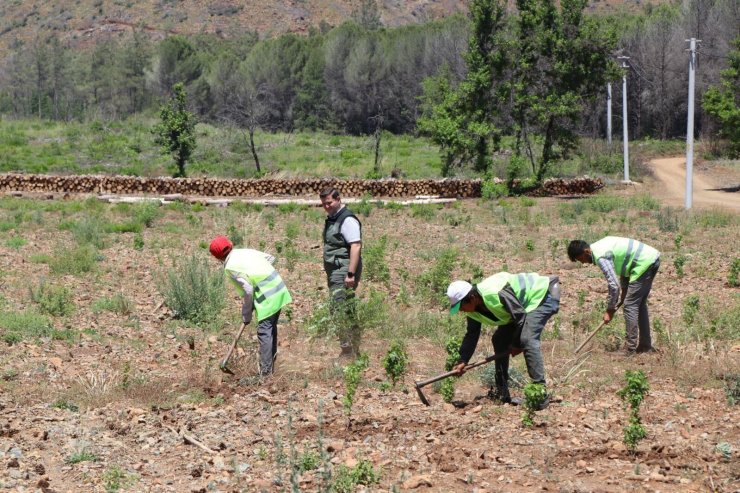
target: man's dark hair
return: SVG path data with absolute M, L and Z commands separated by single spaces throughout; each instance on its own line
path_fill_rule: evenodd
M 338 191 L 333 187 L 326 187 L 321 191 L 319 195 L 320 199 L 322 199 L 330 195 L 334 200 L 339 199 L 340 195 Z
M 569 245 L 567 250 L 568 256 L 571 261 L 576 261 L 576 258 L 582 254 L 585 250 L 591 246 L 586 242 L 582 240 L 572 240 Z

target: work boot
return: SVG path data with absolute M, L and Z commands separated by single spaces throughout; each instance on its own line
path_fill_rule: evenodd
M 649 347 L 641 347 L 637 346 L 636 353 L 659 353 L 659 350 L 651 346 Z
M 501 404 L 521 405 L 521 399 L 515 398 L 511 398 L 508 387 L 497 387 L 495 388 L 491 387 L 487 395 L 488 398 Z
M 536 409 L 537 411 L 541 411 L 549 407 L 551 396 L 551 394 L 547 393 L 543 401 L 538 405 Z

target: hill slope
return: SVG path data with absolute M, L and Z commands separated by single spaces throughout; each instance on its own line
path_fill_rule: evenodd
M 361 4 L 360 0 L 213 0 L 205 2 L 198 0 L 78 0 L 74 2 L 59 0 L 33 2 L 11 0 L 0 4 L 0 47 L 7 48 L 15 39 L 28 40 L 40 35 L 58 33 L 62 39 L 76 45 L 83 45 L 111 36 L 123 35 L 139 25 L 156 37 L 172 33 L 190 34 L 209 33 L 230 37 L 249 31 L 256 31 L 262 35 L 287 32 L 306 33 L 313 27 L 317 28 L 323 23 L 334 26 L 348 20 Z M 389 27 L 435 19 L 467 10 L 467 0 L 379 0 L 378 5 L 381 22 Z

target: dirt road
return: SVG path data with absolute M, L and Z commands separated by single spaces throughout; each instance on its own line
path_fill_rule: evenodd
M 658 182 L 658 186 L 653 187 L 653 193 L 669 206 L 682 207 L 685 203 L 685 182 L 686 178 L 685 163 L 685 157 L 674 157 L 650 160 L 650 165 Z M 740 191 L 737 187 L 739 179 L 732 183 L 716 184 L 705 175 L 698 171 L 695 165 L 693 176 L 693 192 L 692 207 L 697 208 L 712 208 L 719 207 L 731 210 L 735 212 L 740 212 Z

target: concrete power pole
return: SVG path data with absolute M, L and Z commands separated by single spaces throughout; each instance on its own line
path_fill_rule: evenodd
M 690 42 L 689 53 L 690 51 L 689 68 L 688 105 L 687 124 L 686 149 L 686 177 L 685 200 L 685 209 L 688 210 L 692 208 L 693 192 L 693 152 L 694 130 L 694 103 L 695 81 L 696 57 L 696 48 L 697 38 L 692 38 L 686 41 Z
M 607 86 L 607 141 L 609 149 L 611 149 L 612 141 L 612 87 L 610 81 Z
M 628 123 L 627 100 L 627 69 L 629 67 L 626 61 L 630 58 L 622 55 L 617 58 L 622 60 L 623 75 L 622 96 L 623 110 L 622 108 L 623 122 L 623 149 L 624 171 L 624 181 L 629 183 L 629 158 L 628 135 Z

